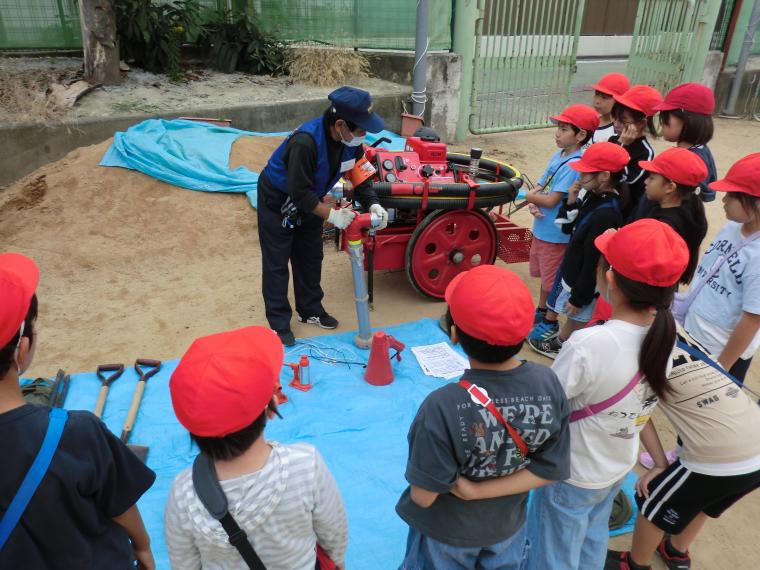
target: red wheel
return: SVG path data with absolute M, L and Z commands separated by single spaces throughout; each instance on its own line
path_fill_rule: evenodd
M 446 287 L 457 274 L 483 264 L 493 264 L 497 255 L 498 241 L 496 227 L 490 218 L 480 210 L 437 210 L 427 215 L 415 229 L 407 246 L 405 257 L 405 266 L 408 279 L 417 291 L 423 295 L 436 300 L 443 300 Z

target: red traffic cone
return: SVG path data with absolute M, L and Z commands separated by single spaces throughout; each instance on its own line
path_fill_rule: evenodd
M 365 379 L 369 384 L 380 386 L 390 384 L 394 378 L 389 351 L 392 346 L 397 351 L 396 358 L 400 361 L 400 352 L 404 349 L 404 344 L 398 341 L 391 336 L 387 335 L 384 331 L 377 331 L 373 336 L 370 355 L 365 374 Z

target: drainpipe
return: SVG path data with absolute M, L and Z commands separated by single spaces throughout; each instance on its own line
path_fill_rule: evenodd
M 736 115 L 736 106 L 741 88 L 751 50 L 754 44 L 755 36 L 758 25 L 760 25 L 760 0 L 755 1 L 748 24 L 743 45 L 740 54 L 725 111 L 725 115 Z
M 413 114 L 417 116 L 422 117 L 424 113 L 427 100 L 426 89 L 426 80 L 428 64 L 426 55 L 429 47 L 428 26 L 428 0 L 417 0 L 416 19 L 415 54 L 415 61 L 413 69 L 413 90 L 411 98 L 413 106 Z

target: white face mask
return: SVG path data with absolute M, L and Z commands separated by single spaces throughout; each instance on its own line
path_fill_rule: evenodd
M 359 136 L 353 135 L 353 137 L 350 141 L 346 141 L 343 137 L 342 133 L 339 129 L 339 135 L 343 144 L 349 147 L 357 147 L 364 144 L 366 136 Z

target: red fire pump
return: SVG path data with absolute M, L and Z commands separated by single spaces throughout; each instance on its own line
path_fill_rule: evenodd
M 519 171 L 510 165 L 481 157 L 480 149 L 472 149 L 470 155 L 447 152 L 446 145 L 433 136 L 408 137 L 404 151 L 389 151 L 375 146 L 366 148 L 365 157 L 346 177 L 354 187 L 369 178 L 382 206 L 388 210 L 390 223 L 384 230 L 376 231 L 371 229 L 363 235 L 364 267 L 368 274 L 368 294 L 371 303 L 374 270 L 406 270 L 409 281 L 420 294 L 433 299 L 443 299 L 447 284 L 459 273 L 481 264 L 493 264 L 497 257 L 508 263 L 527 261 L 532 235 L 529 229 L 516 226 L 503 211 L 504 204 L 513 203 L 524 180 Z M 341 234 L 341 247 L 348 252 L 348 239 L 345 231 Z M 381 138 L 376 144 L 389 140 Z

